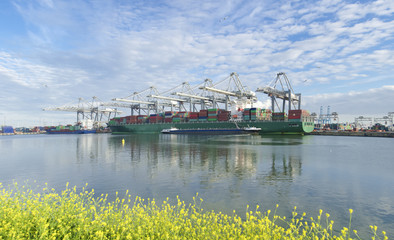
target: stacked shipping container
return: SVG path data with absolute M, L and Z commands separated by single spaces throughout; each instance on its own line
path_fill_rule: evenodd
M 243 120 L 248 121 L 250 120 L 250 108 L 246 108 L 245 110 L 244 108 L 243 115 Z
M 271 110 L 269 109 L 261 109 L 261 119 L 259 120 L 271 120 Z
M 247 121 L 252 120 L 252 121 L 261 120 L 270 120 L 271 118 L 271 110 L 269 109 L 251 108 L 245 108 L 243 112 L 243 120 Z
M 164 122 L 168 123 L 172 122 L 172 118 L 175 113 L 171 111 L 166 111 L 165 113 Z
M 110 120 L 110 124 L 116 123 L 123 124 L 148 123 L 159 123 L 166 122 L 164 123 L 179 122 L 198 122 L 211 121 L 209 122 L 218 121 L 229 121 L 231 118 L 231 113 L 232 112 L 220 109 L 215 108 L 206 110 L 201 110 L 198 112 L 177 112 L 167 111 L 164 113 L 156 114 L 144 115 L 121 117 L 116 117 Z M 288 115 L 284 112 L 278 112 L 272 113 L 270 109 L 250 108 L 244 109 L 242 119 L 245 121 L 260 121 L 262 120 L 283 121 L 287 120 L 292 121 L 301 121 L 302 117 L 306 116 L 310 116 L 309 112 L 305 110 L 290 110 Z M 237 115 L 234 116 L 236 119 Z
M 230 111 L 220 110 L 218 114 L 218 121 L 228 121 L 230 119 L 231 113 Z
M 200 110 L 199 114 L 198 119 L 200 122 L 204 122 L 207 121 L 208 117 L 208 110 Z
M 199 113 L 197 112 L 189 112 L 189 122 L 197 122 L 199 119 Z
M 147 118 L 147 115 L 137 115 L 137 123 L 145 123 Z
M 309 116 L 310 116 L 309 112 L 305 110 L 289 110 L 289 114 L 288 117 L 289 121 L 301 121 L 302 117 Z
M 250 120 L 255 121 L 257 120 L 259 115 L 260 115 L 261 109 L 255 108 L 250 108 Z
M 182 122 L 186 120 L 184 119 L 187 119 L 189 115 L 189 113 L 187 112 L 178 112 L 173 116 L 172 121 L 173 122 Z
M 161 114 L 150 114 L 149 119 L 149 123 L 159 123 L 163 121 L 163 115 Z
M 272 121 L 283 121 L 287 119 L 287 116 L 285 112 L 275 112 L 273 113 L 272 114 Z
M 126 119 L 126 123 L 131 124 L 137 123 L 138 118 L 136 117 L 138 116 L 127 116 Z
M 217 108 L 213 109 L 208 109 L 208 121 L 216 121 L 218 120 L 217 116 L 218 116 L 219 109 L 215 109 Z

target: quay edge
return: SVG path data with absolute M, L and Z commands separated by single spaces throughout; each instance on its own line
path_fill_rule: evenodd
M 385 137 L 394 138 L 394 132 L 373 132 L 355 131 L 312 131 L 314 132 L 305 133 L 305 135 L 310 135 L 329 136 L 354 136 L 373 137 Z

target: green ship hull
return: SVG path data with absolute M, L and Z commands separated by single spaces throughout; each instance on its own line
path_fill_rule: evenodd
M 128 134 L 151 133 L 160 133 L 164 129 L 168 129 L 172 127 L 179 129 L 206 129 L 229 128 L 235 128 L 252 127 L 261 128 L 260 134 L 301 134 L 312 132 L 314 129 L 314 123 L 307 121 L 308 122 L 302 121 L 240 121 L 236 122 L 230 121 L 219 122 L 218 120 L 214 122 L 186 122 L 182 123 L 178 122 L 164 123 L 147 123 L 135 124 L 117 123 L 109 124 L 109 128 L 110 128 L 113 134 Z

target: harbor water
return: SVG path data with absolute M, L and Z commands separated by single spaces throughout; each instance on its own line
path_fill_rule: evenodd
M 134 197 L 155 198 L 157 203 L 169 197 L 175 201 L 177 195 L 186 202 L 191 202 L 196 193 L 203 199 L 202 207 L 207 210 L 232 214 L 234 209 L 241 217 L 245 216 L 247 204 L 252 211 L 259 204 L 259 210 L 275 210 L 278 203 L 277 215 L 290 217 L 295 205 L 298 213 L 306 212 L 308 217 L 317 217 L 320 209 L 329 214 L 338 230 L 342 227 L 349 227 L 349 209 L 353 209 L 352 222 L 352 229 L 357 229 L 362 238 L 368 238 L 371 225 L 378 225 L 378 232 L 386 231 L 389 239 L 394 238 L 394 138 L 330 136 L 268 136 L 250 135 L 228 136 L 197 136 L 152 134 L 134 135 L 88 134 L 86 135 L 34 135 L 0 136 L 0 181 L 4 187 L 13 183 L 44 186 L 46 183 L 60 192 L 65 189 L 66 183 L 79 189 L 87 184 L 89 189 L 93 189 L 98 196 L 103 193 L 113 198 L 118 191 L 120 196 L 128 190 Z

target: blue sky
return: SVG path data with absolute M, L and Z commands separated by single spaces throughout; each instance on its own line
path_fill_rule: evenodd
M 350 121 L 356 116 L 382 116 L 394 110 L 394 1 L 387 0 L 367 1 L 341 1 L 337 0 L 309 1 L 186 1 L 158 1 L 36 0 L 2 0 L 0 4 L 0 121 L 8 125 L 33 125 L 71 123 L 77 119 L 74 113 L 41 111 L 43 107 L 77 103 L 79 98 L 90 100 L 94 95 L 104 101 L 119 97 L 124 97 L 152 86 L 163 92 L 184 82 L 199 83 L 208 77 L 214 81 L 220 81 L 232 72 L 237 72 L 242 82 L 252 90 L 270 83 L 275 77 L 277 72 L 285 72 L 292 83 L 294 90 L 303 94 L 302 108 L 319 113 L 320 106 L 329 107 L 344 120 Z M 266 96 L 258 92 L 258 96 L 263 101 Z

